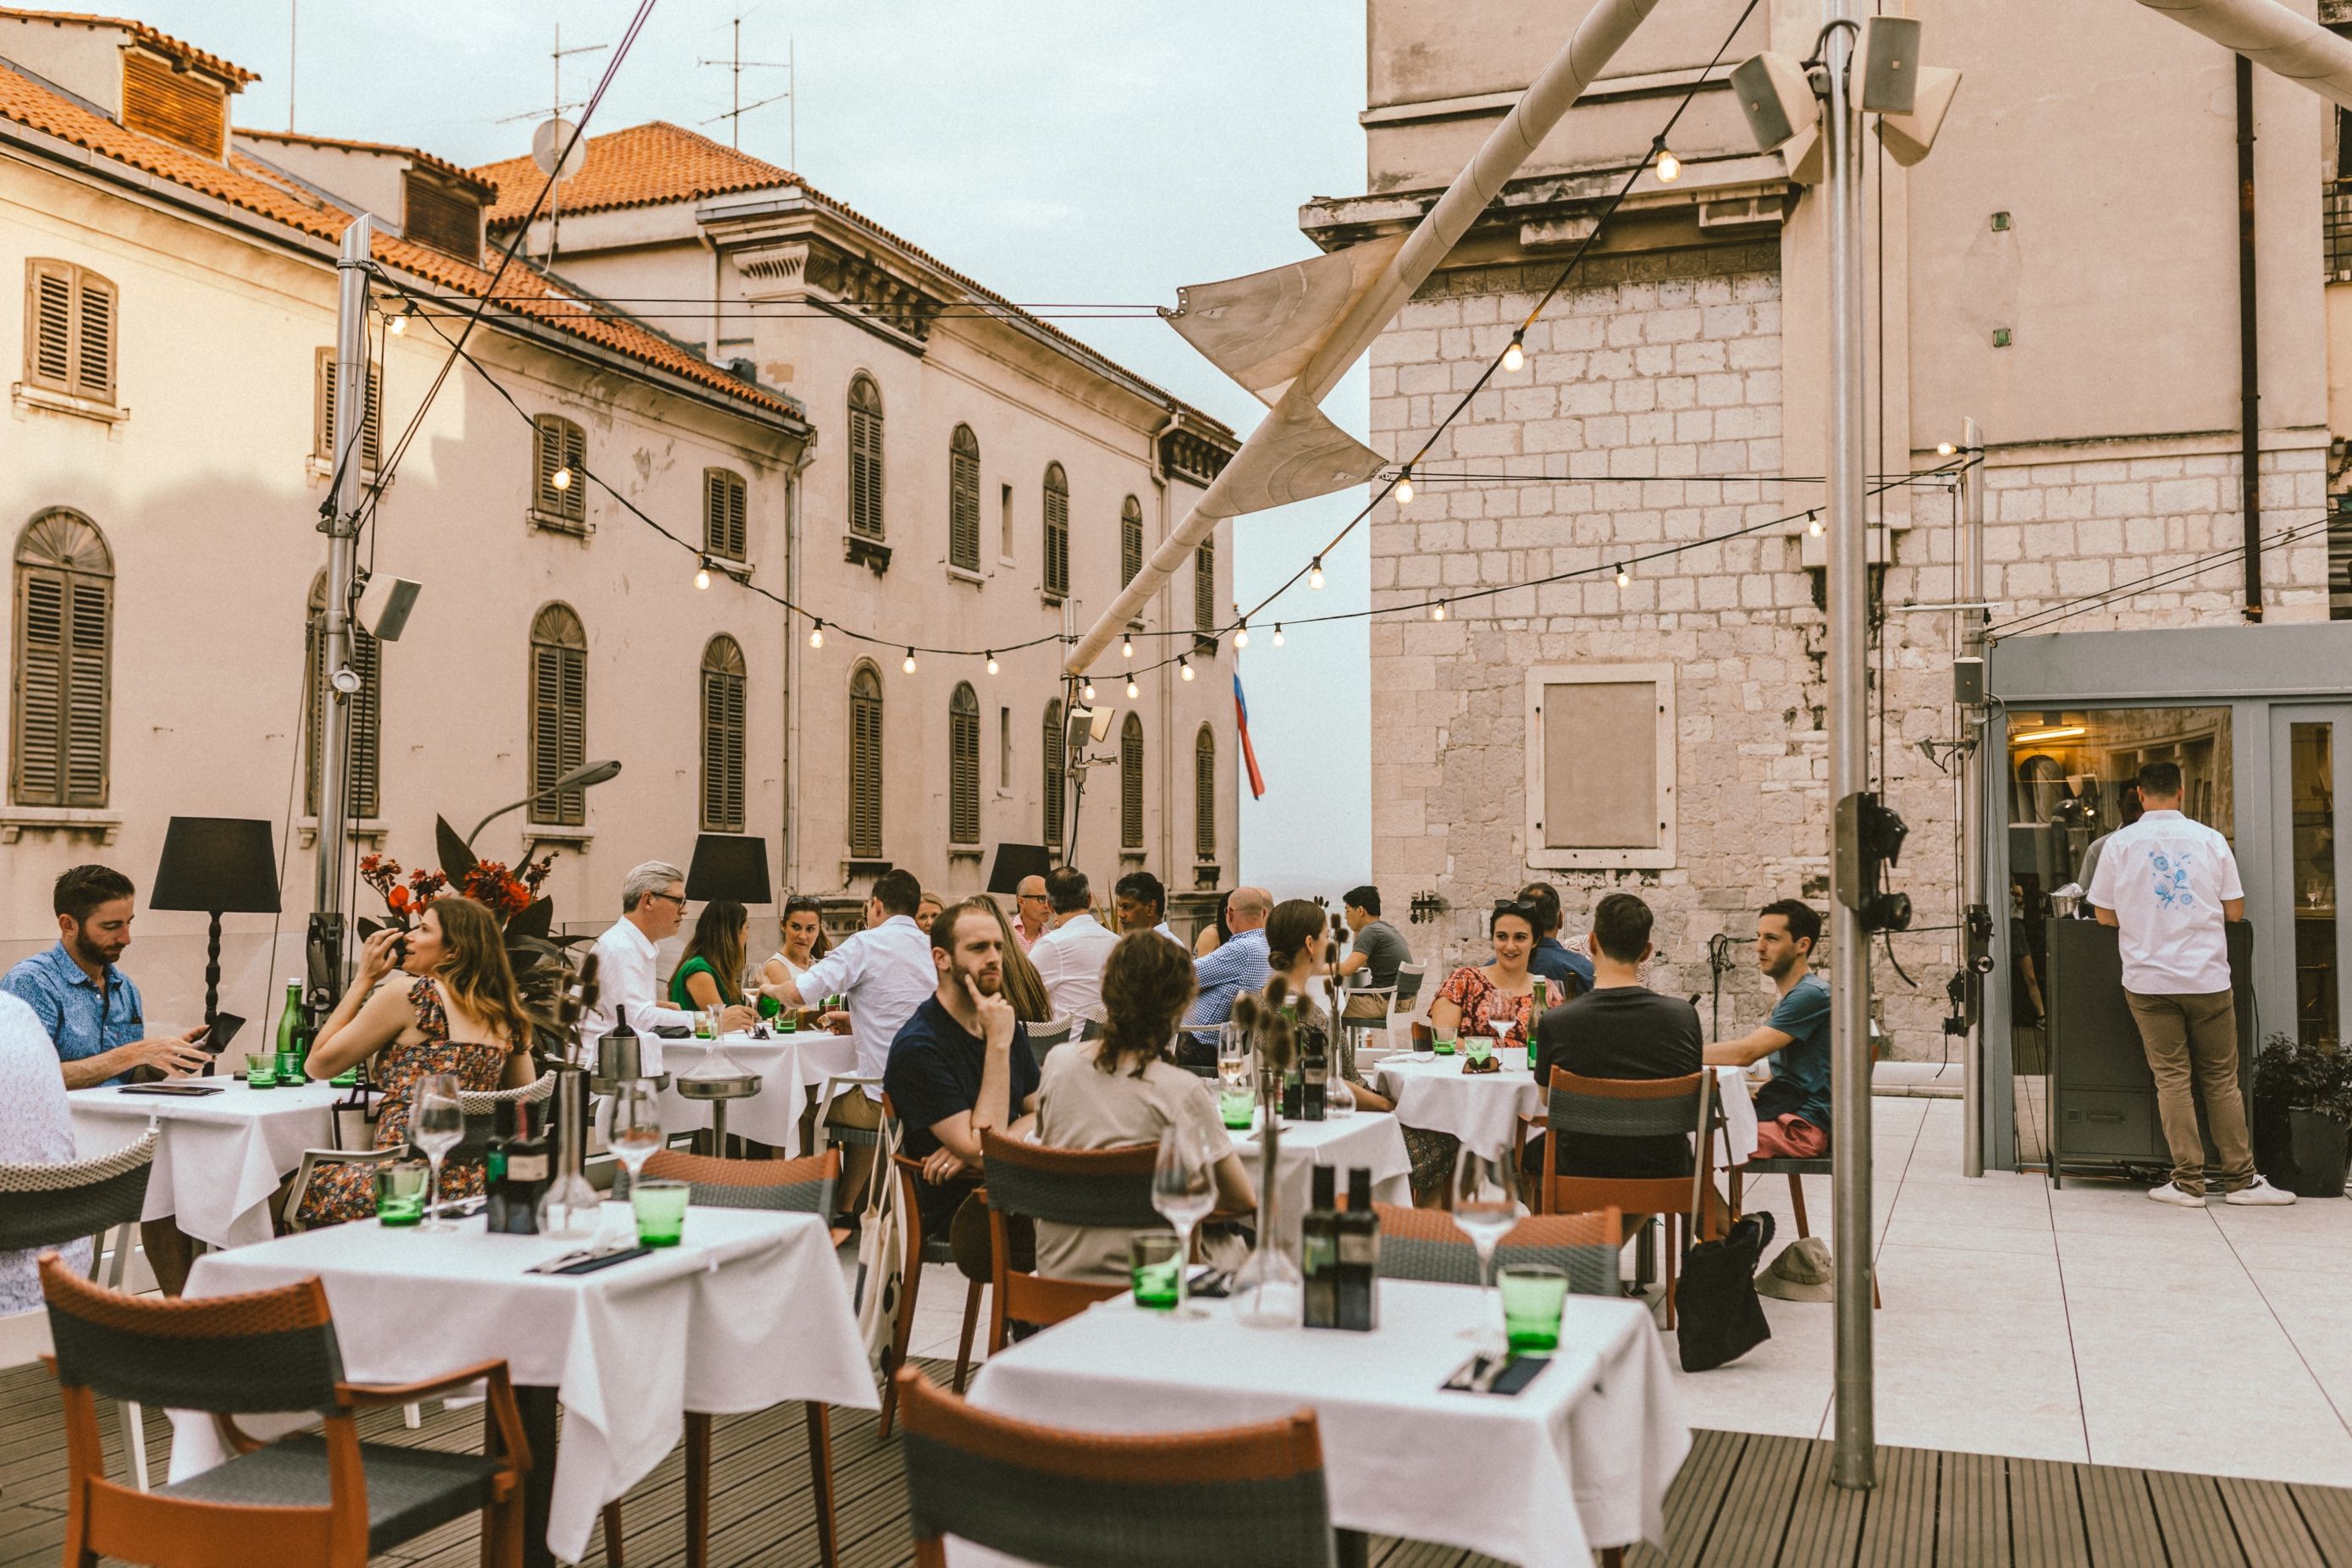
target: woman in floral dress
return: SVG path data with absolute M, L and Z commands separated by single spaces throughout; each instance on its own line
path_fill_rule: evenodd
M 1528 1047 L 1533 979 L 1528 965 L 1536 940 L 1533 911 L 1519 904 L 1499 904 L 1489 920 L 1494 961 L 1486 966 L 1465 966 L 1452 973 L 1436 994 L 1429 1009 L 1432 1032 L 1442 1037 L 1501 1035 L 1509 1047 Z M 1408 1128 L 1408 1149 L 1412 1157 L 1416 1203 L 1429 1203 L 1451 1176 L 1459 1150 L 1459 1140 L 1451 1134 Z
M 417 926 L 404 933 L 384 930 L 366 940 L 353 983 L 319 1031 L 307 1062 L 311 1078 L 330 1078 L 373 1058 L 371 1078 L 383 1091 L 374 1145 L 380 1150 L 406 1144 L 415 1086 L 427 1074 L 453 1074 L 466 1091 L 483 1091 L 530 1083 L 530 1021 L 520 1004 L 499 925 L 487 907 L 467 898 L 442 897 L 426 908 Z M 370 1217 L 374 1212 L 374 1167 L 340 1163 L 318 1169 L 298 1215 L 301 1225 L 319 1226 Z M 480 1192 L 485 1173 L 478 1161 L 446 1163 L 439 1189 L 445 1202 Z M 414 979 L 379 985 L 397 967 Z M 407 952 L 395 963 L 395 942 L 404 934 Z

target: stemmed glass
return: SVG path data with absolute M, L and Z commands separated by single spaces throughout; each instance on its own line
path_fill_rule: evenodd
M 1186 1305 L 1185 1275 L 1189 1267 L 1191 1237 L 1194 1228 L 1215 1206 L 1215 1190 L 1212 1166 L 1199 1135 L 1185 1128 L 1171 1124 L 1160 1135 L 1153 1178 L 1152 1205 L 1176 1231 L 1179 1241 L 1176 1315 L 1198 1318 L 1206 1314 Z
M 1491 1267 L 1495 1247 L 1519 1218 L 1517 1168 L 1507 1151 L 1499 1157 L 1484 1156 L 1465 1144 L 1460 1152 L 1450 1194 L 1454 1221 L 1469 1236 L 1477 1252 L 1481 1297 L 1480 1324 L 1463 1331 L 1461 1338 L 1491 1342 Z
M 456 1226 L 439 1216 L 439 1188 L 444 1159 L 464 1139 L 465 1122 L 457 1078 L 451 1074 L 421 1075 L 412 1089 L 410 1141 L 425 1151 L 431 1164 L 428 1194 L 424 1219 L 416 1228 L 425 1231 L 452 1231 Z
M 627 1173 L 629 1191 L 634 1192 L 647 1160 L 665 1146 L 665 1135 L 660 1122 L 658 1095 L 652 1081 L 640 1079 L 624 1081 L 615 1088 L 610 1099 L 608 1144 Z

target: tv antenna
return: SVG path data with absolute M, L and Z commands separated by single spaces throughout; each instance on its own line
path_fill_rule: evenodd
M 731 110 L 701 121 L 706 125 L 727 120 L 730 125 L 730 144 L 740 151 L 741 119 L 745 114 L 780 101 L 788 103 L 788 163 L 797 170 L 796 131 L 796 45 L 788 38 L 786 62 L 765 62 L 742 58 L 740 30 L 745 13 L 739 11 L 731 22 L 732 46 L 729 58 L 698 60 L 698 67 L 724 66 L 731 69 Z M 787 72 L 785 90 L 744 105 L 740 94 L 741 75 L 745 69 L 781 68 Z
M 565 47 L 561 42 L 561 22 L 554 25 L 551 60 L 551 100 L 533 139 L 532 156 L 535 163 L 551 178 L 547 209 L 550 233 L 547 264 L 554 264 L 560 230 L 560 190 L 562 181 L 578 174 L 586 159 L 584 140 L 574 140 L 575 125 L 563 117 L 570 111 L 585 107 L 583 101 L 567 102 L 562 99 L 562 74 L 563 60 L 569 56 L 604 51 L 611 46 L 603 44 Z M 541 110 L 535 110 L 497 120 L 499 125 L 541 118 Z

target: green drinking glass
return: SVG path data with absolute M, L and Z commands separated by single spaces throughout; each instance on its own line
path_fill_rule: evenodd
M 1172 1311 L 1180 1305 L 1180 1282 L 1181 1264 L 1179 1238 L 1173 1234 L 1152 1231 L 1130 1239 L 1130 1263 L 1133 1295 L 1138 1305 L 1148 1310 Z
M 1496 1271 L 1508 1348 L 1512 1354 L 1548 1353 L 1557 1349 L 1569 1279 L 1562 1269 L 1547 1265 L 1507 1265 Z
M 645 1179 L 632 1184 L 630 1198 L 640 1244 L 653 1248 L 679 1246 L 684 1220 L 688 1203 L 689 1188 L 685 1182 L 664 1179 Z
M 1475 1064 L 1485 1065 L 1493 1051 L 1493 1040 L 1485 1037 L 1473 1037 L 1463 1043 L 1463 1050 L 1468 1060 Z
M 1255 1102 L 1252 1090 L 1245 1087 L 1238 1089 L 1228 1088 L 1221 1089 L 1219 1098 L 1222 1123 L 1229 1130 L 1244 1130 L 1253 1126 Z
M 297 1052 L 278 1052 L 275 1058 L 275 1075 L 277 1082 L 289 1086 L 299 1086 L 306 1081 L 307 1076 L 302 1055 Z
M 376 1212 L 380 1224 L 385 1227 L 415 1227 L 421 1222 L 425 1204 L 429 1169 L 427 1163 L 420 1160 L 404 1160 L 387 1163 L 375 1168 Z
M 249 1088 L 258 1089 L 273 1089 L 277 1082 L 274 1055 L 266 1053 L 247 1055 L 247 1080 Z
M 1439 1035 L 1433 1038 L 1433 1050 L 1435 1055 L 1443 1057 L 1454 1055 L 1456 1048 L 1456 1041 L 1454 1036 Z

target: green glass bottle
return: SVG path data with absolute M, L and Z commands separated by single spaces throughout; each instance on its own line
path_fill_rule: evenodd
M 286 1000 L 278 1025 L 275 1043 L 277 1076 L 281 1084 L 298 1085 L 306 1080 L 302 1059 L 307 1048 L 308 1024 L 302 1000 L 302 984 L 299 979 L 287 982 Z

